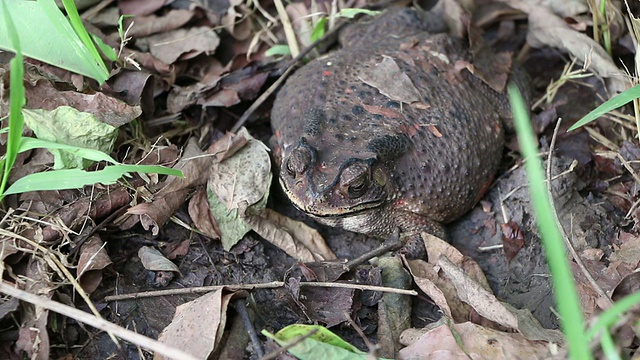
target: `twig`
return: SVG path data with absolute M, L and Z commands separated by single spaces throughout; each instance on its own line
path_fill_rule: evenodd
M 552 192 L 552 178 L 551 174 L 552 164 L 552 156 L 553 154 L 557 136 L 562 119 L 559 118 L 552 137 L 547 159 L 546 178 L 547 176 L 547 191 L 553 214 L 556 225 L 560 231 L 563 239 L 574 260 L 592 287 L 600 297 L 611 305 L 613 304 L 612 300 L 608 297 L 604 291 L 597 283 L 590 273 L 577 253 L 568 238 L 562 224 L 559 219 Z
M 0 282 L 0 292 L 21 300 L 71 318 L 81 323 L 87 324 L 97 329 L 107 332 L 148 350 L 172 359 L 180 359 L 197 360 L 197 358 L 181 350 L 173 348 L 156 340 L 147 337 L 129 330 L 123 328 L 104 319 L 95 316 L 88 313 L 49 299 L 44 298 L 16 288 L 4 282 Z
M 344 313 L 345 318 L 346 318 L 351 326 L 358 334 L 362 339 L 369 350 L 369 355 L 374 359 L 378 359 L 378 353 L 380 346 L 371 342 L 366 336 L 362 330 L 351 318 L 347 313 Z
M 108 296 L 103 299 L 108 302 L 113 301 L 136 299 L 159 296 L 188 294 L 199 293 L 203 293 L 225 289 L 231 291 L 244 289 L 246 290 L 284 287 L 284 282 L 275 281 L 270 283 L 244 284 L 226 285 L 195 287 L 183 289 L 175 289 L 152 291 Z M 395 288 L 357 284 L 343 283 L 309 282 L 304 282 L 299 285 L 301 286 L 339 288 L 347 288 L 395 293 L 416 296 L 417 292 L 412 290 L 408 290 Z
M 235 301 L 234 306 L 235 310 L 237 311 L 248 334 L 251 341 L 252 346 L 256 355 L 261 359 L 264 355 L 263 350 L 255 328 L 252 322 L 248 312 L 244 297 Z

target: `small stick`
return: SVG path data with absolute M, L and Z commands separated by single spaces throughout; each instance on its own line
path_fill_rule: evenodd
M 121 327 L 106 320 L 64 304 L 21 290 L 12 286 L 5 282 L 0 282 L 0 292 L 21 300 L 71 318 L 100 330 L 107 332 L 157 354 L 161 354 L 167 358 L 176 359 L 197 360 L 197 358 L 181 350 L 169 346 L 156 340 L 147 337 Z
M 264 357 L 264 352 L 261 346 L 261 343 L 259 339 L 255 328 L 250 318 L 244 298 L 242 298 L 235 301 L 234 306 L 235 310 L 237 311 L 248 334 L 251 341 L 251 343 L 256 355 L 260 358 Z
M 142 292 L 109 296 L 104 298 L 105 302 L 125 300 L 171 295 L 178 295 L 209 292 L 224 289 L 231 291 L 244 289 L 249 290 L 261 288 L 278 288 L 284 286 L 284 282 L 275 281 L 270 283 L 246 284 L 195 287 L 183 289 L 174 289 Z M 310 282 L 303 282 L 299 286 L 339 288 L 349 288 L 353 289 L 377 291 L 416 296 L 418 295 L 417 291 L 394 288 L 368 285 L 344 283 Z

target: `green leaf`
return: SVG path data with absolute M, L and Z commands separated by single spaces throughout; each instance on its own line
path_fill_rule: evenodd
M 37 1 L 12 1 L 6 12 L 14 19 L 16 31 L 10 31 L 6 21 L 0 21 L 0 48 L 17 51 L 10 39 L 10 35 L 17 34 L 22 45 L 22 51 L 24 55 L 67 70 L 93 78 L 101 84 L 105 82 L 109 75 L 108 70 L 100 58 L 96 58 L 94 52 L 86 47 L 57 6 L 53 0 L 41 0 Z
M 314 42 L 322 38 L 325 34 L 325 26 L 327 19 L 325 16 L 318 21 L 311 34 L 311 41 Z
M 68 106 L 62 106 L 52 111 L 39 109 L 35 110 L 24 109 L 23 112 L 27 126 L 32 129 L 38 138 L 57 143 L 71 145 L 81 148 L 100 150 L 105 153 L 111 153 L 117 134 L 117 128 L 99 121 L 93 114 L 82 112 Z M 69 152 L 56 147 L 49 148 L 55 159 L 54 169 L 71 168 L 81 169 L 90 166 L 92 162 L 83 160 L 83 157 L 79 157 Z
M 113 184 L 124 175 L 134 172 L 149 173 L 154 173 L 177 176 L 182 176 L 182 172 L 178 170 L 160 166 L 140 165 L 114 165 L 109 166 L 102 170 L 92 172 L 76 169 L 71 169 L 57 170 L 32 174 L 19 179 L 11 185 L 4 195 L 15 194 L 30 191 L 55 190 L 72 189 L 80 188 L 89 185 L 100 183 L 107 185 Z
M 251 227 L 240 217 L 238 209 L 229 209 L 223 204 L 212 190 L 208 186 L 207 189 L 209 207 L 213 217 L 216 219 L 220 230 L 221 241 L 224 249 L 228 251 L 238 242 L 242 239 L 245 234 L 251 230 Z M 266 200 L 264 204 L 266 207 Z
M 286 45 L 274 45 L 265 52 L 265 56 L 281 56 L 290 55 L 290 50 L 288 46 Z
M 363 360 L 369 358 L 369 354 L 361 351 L 324 327 L 316 325 L 311 325 L 293 324 L 282 329 L 275 334 L 271 334 L 265 330 L 262 330 L 262 334 L 274 340 L 280 345 L 284 347 L 297 342 L 297 344 L 288 348 L 288 351 L 299 359 L 346 359 Z M 298 340 L 315 330 L 316 332 L 300 341 Z
M 640 97 L 640 84 L 633 87 L 608 100 L 586 115 L 567 130 L 568 131 L 572 131 L 593 121 L 603 115 L 628 103 Z

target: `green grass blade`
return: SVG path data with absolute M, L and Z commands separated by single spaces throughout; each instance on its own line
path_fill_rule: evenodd
M 568 131 L 572 131 L 593 121 L 601 116 L 626 104 L 640 97 L 640 85 L 637 85 L 621 93 L 605 102 L 586 115 L 567 130 Z
M 21 141 L 24 122 L 23 116 L 21 110 L 25 103 L 25 90 L 23 82 L 24 73 L 23 60 L 19 38 L 12 18 L 7 10 L 8 5 L 6 0 L 2 0 L 2 11 L 4 15 L 3 21 L 8 32 L 8 36 L 15 49 L 16 54 L 10 63 L 10 100 L 9 127 L 6 154 L 3 164 L 2 175 L 2 180 L 0 183 L 0 200 L 4 197 L 4 193 L 10 172 L 15 162 Z
M 73 0 L 62 0 L 63 5 L 67 13 L 71 25 L 82 42 L 93 58 L 97 63 L 100 66 L 104 69 L 104 71 L 108 72 L 107 68 L 102 60 L 98 51 L 91 37 L 84 26 L 81 19 L 77 9 Z M 43 0 L 46 1 L 51 1 L 49 0 Z
M 98 183 L 108 185 L 116 183 L 118 179 L 125 175 L 133 172 L 150 173 L 154 173 L 177 176 L 182 176 L 182 172 L 177 170 L 160 166 L 140 165 L 114 165 L 98 171 L 87 171 L 76 169 L 67 169 L 31 174 L 19 179 L 8 188 L 5 195 L 21 193 L 31 191 L 74 189 Z
M 584 321 L 574 279 L 571 272 L 569 262 L 566 256 L 567 252 L 560 232 L 556 225 L 553 215 L 544 180 L 542 165 L 538 156 L 537 142 L 529 118 L 527 108 L 516 86 L 510 85 L 508 89 L 521 152 L 526 160 L 525 164 L 530 188 L 530 196 L 552 276 L 555 297 L 560 317 L 562 329 L 567 339 L 570 358 L 580 360 L 588 360 L 592 359 L 587 338 L 584 334 Z
M 22 139 L 19 149 L 19 153 L 37 148 L 53 149 L 64 150 L 77 156 L 86 159 L 98 162 L 101 161 L 105 161 L 112 164 L 119 164 L 112 157 L 99 150 L 78 147 L 35 138 L 26 137 Z
M 101 53 L 105 55 L 108 59 L 112 61 L 116 61 L 117 59 L 117 55 L 114 49 L 110 46 L 104 43 L 102 39 L 99 37 L 93 34 L 91 34 L 91 38 L 92 38 L 95 44 L 99 49 Z
M 596 323 L 591 327 L 587 333 L 587 337 L 591 340 L 601 332 L 606 332 L 609 328 L 615 324 L 621 319 L 623 314 L 629 311 L 640 303 L 640 292 L 636 292 L 621 299 L 614 303 L 612 307 L 601 313 Z

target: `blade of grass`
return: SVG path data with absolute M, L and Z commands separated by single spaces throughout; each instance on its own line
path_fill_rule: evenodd
M 530 196 L 552 277 L 554 288 L 554 293 L 560 316 L 562 330 L 567 339 L 570 359 L 588 360 L 592 359 L 587 338 L 584 334 L 584 321 L 574 279 L 571 272 L 563 240 L 553 218 L 550 204 L 544 183 L 544 175 L 541 163 L 537 155 L 538 151 L 537 144 L 529 118 L 527 108 L 516 86 L 510 85 L 508 90 L 521 152 L 523 153 L 530 189 Z
M 112 164 L 118 164 L 118 162 L 104 152 L 94 149 L 84 148 L 63 144 L 41 139 L 27 137 L 22 139 L 19 149 L 20 153 L 37 148 L 64 150 L 77 156 L 86 159 L 98 162 L 101 161 L 105 161 Z
M 621 93 L 605 102 L 586 115 L 567 130 L 568 131 L 572 131 L 587 124 L 601 116 L 630 102 L 640 97 L 640 85 L 637 85 Z
M 9 127 L 6 154 L 4 159 L 2 179 L 0 186 L 0 201 L 2 200 L 10 172 L 15 162 L 21 141 L 24 121 L 21 110 L 25 103 L 25 90 L 23 82 L 24 73 L 23 60 L 19 39 L 12 19 L 8 12 L 6 0 L 2 0 L 2 8 L 4 16 L 4 21 L 10 38 L 16 53 L 15 57 L 10 62 L 10 102 Z
M 78 36 L 89 51 L 98 65 L 108 73 L 107 68 L 102 59 L 92 39 L 83 24 L 80 16 L 73 0 L 62 0 L 63 5 L 67 13 L 70 23 Z M 115 52 L 111 48 L 111 52 L 115 57 Z M 43 0 L 47 2 L 51 0 Z
M 601 314 L 600 315 L 597 321 L 588 331 L 586 335 L 591 340 L 601 332 L 606 330 L 620 320 L 622 314 L 629 311 L 640 303 L 640 291 L 627 296 L 615 302 L 613 306 Z
M 76 169 L 67 169 L 31 174 L 19 179 L 10 186 L 4 194 L 7 195 L 21 193 L 30 191 L 53 190 L 74 189 L 98 183 L 106 185 L 114 184 L 123 176 L 132 172 L 164 174 L 165 175 L 182 176 L 182 172 L 178 170 L 160 166 L 140 165 L 112 165 L 98 171 L 87 171 Z

